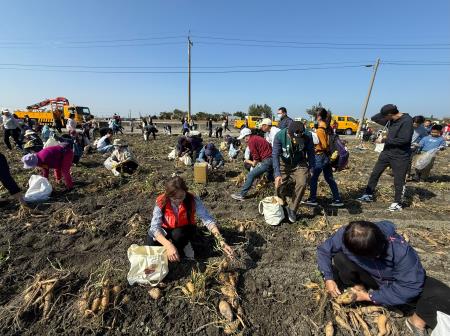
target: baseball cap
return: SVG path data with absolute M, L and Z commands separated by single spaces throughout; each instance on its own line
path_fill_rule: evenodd
M 268 118 L 264 118 L 266 119 L 263 119 L 260 123 L 259 127 L 261 128 L 264 124 L 265 125 L 271 126 L 272 124 L 272 120 Z
M 240 140 L 244 138 L 244 137 L 252 134 L 251 130 L 248 128 L 243 128 L 240 132 L 240 134 L 238 138 L 236 139 Z
M 215 148 L 214 144 L 210 143 L 206 145 L 205 150 L 205 155 L 207 156 L 211 156 L 214 152 Z
M 389 104 L 385 105 L 381 108 L 380 113 L 384 116 L 388 115 L 389 114 L 395 114 L 399 113 L 399 111 L 396 105 L 392 104 Z

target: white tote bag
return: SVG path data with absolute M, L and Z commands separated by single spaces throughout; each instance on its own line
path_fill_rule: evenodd
M 52 187 L 47 178 L 39 175 L 32 175 L 28 181 L 29 187 L 24 196 L 25 202 L 36 202 L 43 201 L 47 200 L 50 196 L 52 192 Z
M 176 149 L 173 149 L 168 155 L 168 159 L 170 160 L 174 160 L 176 159 L 177 153 Z
M 192 158 L 188 155 L 190 154 L 185 154 L 184 156 L 180 157 L 180 161 L 184 163 L 184 165 L 189 166 L 193 165 L 192 164 Z
M 127 254 L 131 265 L 127 277 L 129 284 L 132 285 L 136 283 L 155 286 L 159 284 L 169 272 L 167 253 L 164 247 L 160 246 L 140 246 L 136 244 L 132 244 L 128 249 Z
M 437 311 L 437 323 L 436 327 L 432 330 L 431 336 L 443 336 L 450 335 L 450 316 L 446 314 L 439 311 Z
M 260 201 L 259 206 L 259 213 L 264 215 L 264 218 L 267 224 L 274 226 L 279 224 L 285 217 L 283 209 L 283 203 L 284 203 L 282 199 L 276 196 L 270 196 L 272 197 L 267 197 Z

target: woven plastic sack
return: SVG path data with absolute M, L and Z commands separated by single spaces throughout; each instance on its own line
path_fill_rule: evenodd
M 127 253 L 130 264 L 130 269 L 126 278 L 131 286 L 136 283 L 154 286 L 158 285 L 162 281 L 169 271 L 167 254 L 165 248 L 161 246 L 140 246 L 136 244 L 132 244 L 128 249 Z
M 439 150 L 439 148 L 436 148 L 429 151 L 418 155 L 414 165 L 414 168 L 420 171 L 427 167 L 431 162 L 432 160 L 436 155 Z

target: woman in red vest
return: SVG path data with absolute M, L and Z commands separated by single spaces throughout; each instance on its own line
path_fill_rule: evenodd
M 203 224 L 213 235 L 220 245 L 223 250 L 229 257 L 233 257 L 233 251 L 230 246 L 226 244 L 218 229 L 214 219 L 208 212 L 201 201 L 199 197 L 195 196 L 189 192 L 185 182 L 181 177 L 176 176 L 168 180 L 165 185 L 165 193 L 157 197 L 149 232 L 148 241 L 148 245 L 153 246 L 165 246 L 169 261 L 174 262 L 180 260 L 180 252 L 189 258 L 193 258 L 193 253 L 190 241 L 194 238 L 196 231 L 196 216 L 200 218 Z

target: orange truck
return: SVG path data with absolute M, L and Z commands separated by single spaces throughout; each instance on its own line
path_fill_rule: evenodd
M 53 124 L 57 118 L 64 120 L 68 118 L 70 114 L 74 114 L 76 123 L 80 123 L 91 117 L 90 109 L 86 107 L 70 105 L 68 99 L 64 97 L 58 97 L 51 99 L 47 99 L 43 101 L 26 107 L 26 110 L 15 110 L 14 113 L 18 118 L 22 119 L 26 116 L 33 120 L 42 124 Z

